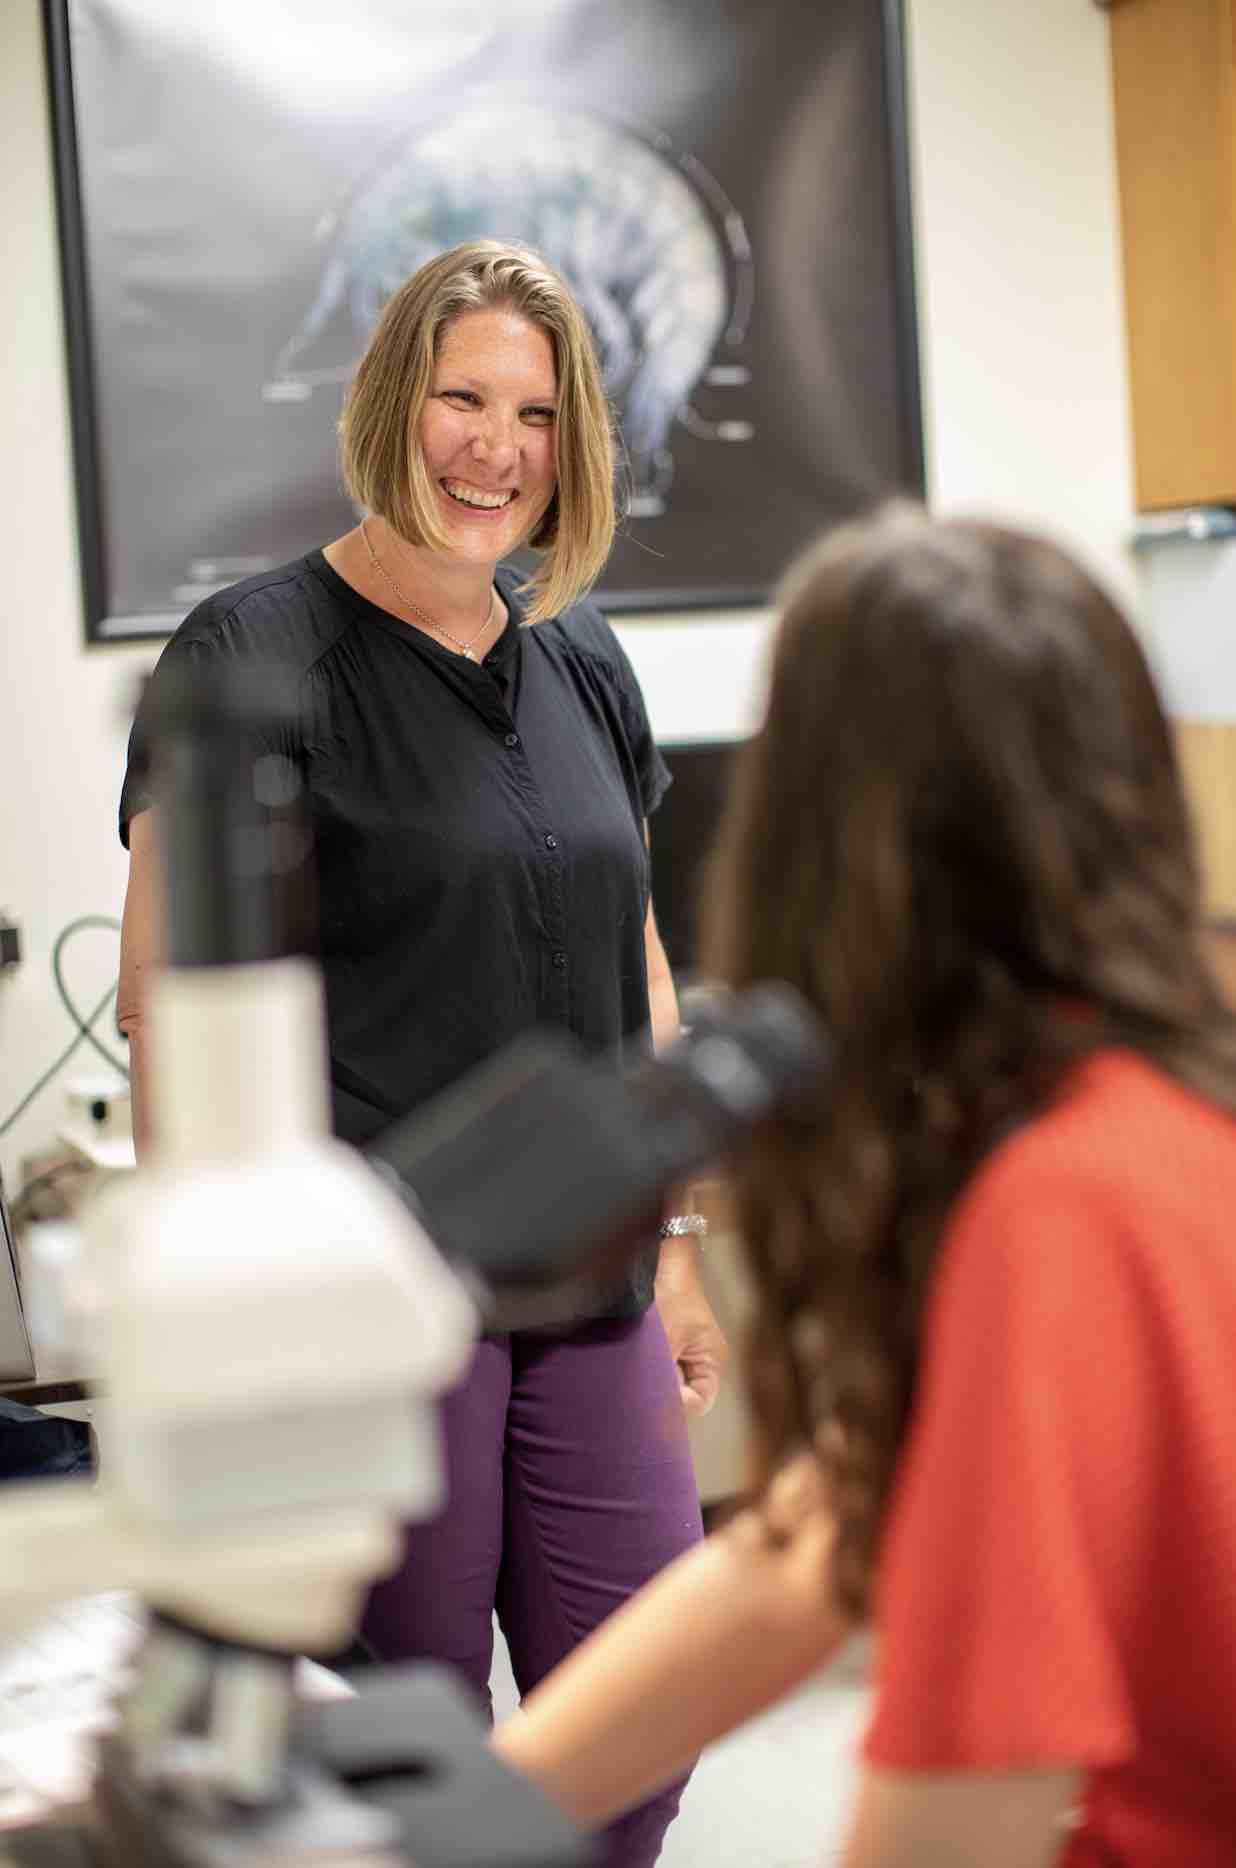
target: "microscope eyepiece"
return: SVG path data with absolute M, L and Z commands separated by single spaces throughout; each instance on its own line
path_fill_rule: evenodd
M 470 1271 L 492 1292 L 536 1290 L 610 1270 L 656 1239 L 663 1201 L 675 1184 L 720 1159 L 748 1129 L 819 1082 L 828 1065 L 829 1044 L 808 1006 L 788 986 L 765 984 L 710 1006 L 686 1035 L 663 1051 L 619 1066 L 610 1059 L 588 1057 L 565 1035 L 536 1031 L 414 1116 L 386 1131 L 368 1151 L 371 1159 L 397 1181 L 446 1259 Z

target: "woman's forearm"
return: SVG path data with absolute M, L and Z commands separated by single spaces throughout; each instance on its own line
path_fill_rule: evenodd
M 152 1138 L 150 1099 L 149 1038 L 138 1017 L 127 1024 L 119 1025 L 127 1040 L 131 1120 L 136 1157 L 140 1163 L 150 1149 Z
M 751 1512 L 680 1559 L 612 1617 L 529 1696 L 520 1712 L 494 1735 L 495 1748 L 581 1824 L 598 1825 L 684 1770 L 703 1747 L 767 1707 L 808 1677 L 835 1651 L 849 1630 L 829 1601 L 828 1577 L 833 1528 L 827 1514 L 816 1511 L 783 1546 L 771 1544 L 761 1523 Z
M 158 881 L 158 855 L 155 812 L 151 808 L 136 815 L 130 825 L 130 863 L 122 926 L 116 1015 L 118 1027 L 127 1039 L 133 1134 L 139 1160 L 150 1143 L 152 1129 L 150 1091 L 149 1043 L 143 1020 L 146 987 L 160 948 L 161 896 Z

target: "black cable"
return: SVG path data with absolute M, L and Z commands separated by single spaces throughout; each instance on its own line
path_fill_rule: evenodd
M 84 1040 L 89 1040 L 111 1065 L 127 1079 L 129 1075 L 128 1067 L 113 1057 L 94 1035 L 92 1028 L 115 997 L 119 982 L 115 980 L 87 1017 L 83 1018 L 65 988 L 60 967 L 60 956 L 66 942 L 71 935 L 86 927 L 102 927 L 119 932 L 120 924 L 111 918 L 99 916 L 84 916 L 69 924 L 58 936 L 53 949 L 52 970 L 61 1000 L 76 1028 L 75 1035 L 67 1047 L 38 1079 L 0 1125 L 0 1137 L 4 1136 L 68 1060 Z
M 83 1034 L 79 1031 L 60 1055 L 35 1083 L 0 1126 L 0 1137 L 6 1134 L 13 1125 L 67 1061 L 82 1041 Z M 118 987 L 114 982 L 85 1023 L 89 1026 L 100 1016 L 114 997 Z
M 95 1035 L 91 1027 L 95 1018 L 101 1014 L 97 1010 L 88 1021 L 83 1020 L 65 985 L 61 968 L 61 953 L 68 939 L 78 931 L 89 928 L 102 928 L 120 933 L 120 923 L 109 917 L 94 915 L 81 916 L 63 929 L 54 944 L 52 955 L 53 977 L 61 1000 L 71 1020 L 78 1029 L 79 1038 L 88 1041 L 105 1061 L 127 1079 L 130 1074 L 127 1063 L 112 1054 Z

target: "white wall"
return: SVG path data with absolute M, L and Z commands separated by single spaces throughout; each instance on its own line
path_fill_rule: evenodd
M 1107 21 L 1090 0 L 1034 0 L 1032 5 L 992 5 L 980 0 L 908 0 L 912 69 L 911 125 L 919 244 L 919 293 L 932 499 L 939 508 L 993 511 L 1044 527 L 1075 547 L 1126 601 L 1139 594 L 1128 546 L 1133 502 Z
M 1131 508 L 1105 20 L 1083 0 L 1036 0 L 1032 8 L 993 6 L 978 0 L 910 0 L 913 138 L 931 490 L 939 505 L 994 508 L 1063 533 L 1126 595 L 1135 589 L 1125 548 Z M 0 297 L 0 562 L 0 902 L 21 920 L 28 958 L 16 976 L 0 980 L 0 1121 L 71 1033 L 51 986 L 48 957 L 57 931 L 80 913 L 120 913 L 125 867 L 113 826 L 129 697 L 153 650 L 83 648 L 38 0 L 4 0 L 0 8 L 0 167 L 6 177 L 8 288 Z M 669 739 L 742 732 L 754 714 L 766 617 L 628 623 L 622 632 L 644 679 L 657 731 Z M 54 1085 L 0 1144 L 0 1164 L 12 1188 L 21 1157 L 50 1137 L 61 1107 Z M 112 936 L 88 933 L 69 952 L 71 982 L 84 1002 L 103 990 L 116 953 Z
M 1236 721 L 1236 645 L 1231 624 L 1236 613 L 1236 541 L 1199 543 L 1161 543 L 1147 550 L 1142 560 L 1143 596 L 1142 615 L 1143 635 L 1160 679 L 1170 713 L 1193 721 Z
M 0 565 L 0 904 L 19 920 L 27 958 L 16 974 L 0 978 L 0 1122 L 73 1033 L 51 984 L 49 955 L 57 931 L 83 912 L 120 913 L 125 868 L 115 829 L 116 786 L 124 748 L 124 707 L 139 670 L 151 662 L 150 651 L 84 650 L 69 452 L 63 343 L 38 0 L 17 0 L 0 8 L 0 171 L 6 176 L 5 287 L 0 298 Z M 65 956 L 70 988 L 82 1003 L 99 998 L 116 966 L 116 940 L 110 933 L 86 932 L 73 941 Z M 0 1144 L 0 1164 L 11 1192 L 20 1155 L 46 1140 L 62 1102 L 53 1086 Z M 85 1046 L 74 1063 L 91 1072 Z

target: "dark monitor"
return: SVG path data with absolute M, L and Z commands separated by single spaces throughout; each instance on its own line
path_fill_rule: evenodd
M 680 979 L 695 969 L 699 890 L 702 862 L 711 846 L 718 826 L 732 765 L 741 740 L 661 744 L 660 749 L 674 780 L 650 822 L 652 889 L 658 927 L 674 973 Z
M 0 1180 L 0 1379 L 6 1383 L 33 1379 L 36 1373 L 34 1358 L 24 1315 L 19 1284 L 16 1245 L 5 1200 L 3 1184 Z

